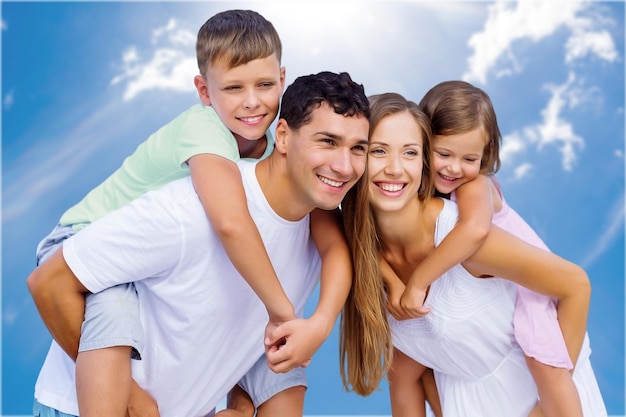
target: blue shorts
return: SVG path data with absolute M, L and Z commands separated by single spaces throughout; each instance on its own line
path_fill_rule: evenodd
M 248 393 L 255 407 L 256 408 L 278 393 L 292 387 L 299 386 L 307 387 L 306 368 L 298 367 L 287 373 L 274 373 L 267 365 L 267 360 L 264 354 L 253 366 L 239 382 L 238 384 L 242 389 Z
M 78 352 L 117 346 L 128 346 L 132 347 L 131 359 L 141 359 L 140 353 L 143 349 L 144 341 L 144 335 L 139 316 L 138 298 L 134 284 L 130 283 L 115 286 L 94 294 L 88 293 L 85 299 L 85 317 L 81 329 L 81 337 Z M 76 233 L 71 226 L 64 226 L 58 225 L 38 244 L 36 257 L 38 265 L 44 261 L 58 249 L 62 246 L 64 241 Z
M 64 413 L 50 407 L 40 404 L 35 398 L 33 406 L 33 416 L 36 417 L 78 417 L 68 414 Z

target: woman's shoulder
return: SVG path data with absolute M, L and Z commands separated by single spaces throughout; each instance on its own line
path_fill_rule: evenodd
M 435 243 L 437 246 L 454 227 L 458 219 L 458 206 L 455 202 L 445 198 L 433 198 L 429 205 L 431 209 L 431 213 L 435 218 Z

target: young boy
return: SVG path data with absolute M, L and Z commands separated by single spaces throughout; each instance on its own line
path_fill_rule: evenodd
M 319 337 L 301 344 L 295 333 L 279 341 L 270 338 L 273 329 L 282 323 L 295 319 L 294 308 L 281 287 L 257 229 L 249 214 L 240 174 L 236 162 L 240 158 L 263 159 L 271 153 L 275 142 L 267 130 L 277 114 L 285 77 L 285 69 L 280 66 L 282 45 L 273 25 L 256 12 L 243 10 L 230 10 L 214 15 L 198 30 L 197 55 L 200 74 L 193 79 L 202 103 L 192 107 L 153 134 L 128 157 L 120 168 L 61 216 L 58 227 L 39 244 L 37 258 L 39 264 L 69 237 L 99 218 L 144 194 L 176 179 L 189 175 L 211 223 L 230 260 L 264 304 L 269 317 L 266 333 L 268 345 L 283 345 L 272 369 L 283 372 L 307 361 L 332 329 L 333 323 L 328 322 Z M 143 345 L 143 335 L 139 322 L 136 295 L 132 283 L 114 287 L 87 297 L 86 313 L 77 360 L 77 390 L 81 416 L 101 415 L 124 415 L 131 390 L 129 355 L 139 360 Z M 336 249 L 323 254 L 323 275 L 336 282 L 338 297 L 351 283 L 351 270 L 349 254 L 331 213 L 318 210 L 312 217 L 312 230 L 317 245 L 336 241 Z

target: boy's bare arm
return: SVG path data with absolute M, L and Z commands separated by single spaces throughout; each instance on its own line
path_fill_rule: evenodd
M 491 178 L 480 174 L 477 178 L 459 187 L 456 192 L 459 214 L 457 224 L 435 249 L 414 271 L 408 283 L 401 300 L 402 308 L 412 317 L 421 317 L 424 313 L 422 307 L 425 297 L 427 287 L 439 277 L 456 265 L 461 263 L 474 253 L 484 241 L 491 228 L 494 209 Z
M 284 324 L 273 332 L 265 343 L 269 346 L 274 346 L 267 351 L 268 363 L 274 372 L 286 372 L 301 364 L 305 366 L 331 332 L 338 316 L 347 298 L 352 282 L 352 268 L 351 255 L 340 223 L 338 211 L 329 211 L 317 209 L 311 213 L 311 232 L 322 261 L 319 302 L 310 319 L 303 319 Z M 278 340 L 284 340 L 285 344 L 281 346 L 275 346 Z
M 85 303 L 85 295 L 88 291 L 76 277 L 63 258 L 62 249 L 58 249 L 50 258 L 36 268 L 27 279 L 27 285 L 40 315 L 53 338 L 66 353 L 75 361 L 77 356 L 82 324 L 84 319 Z
M 188 160 L 193 184 L 207 215 L 231 262 L 265 305 L 272 324 L 276 325 L 295 318 L 294 308 L 284 291 L 275 272 L 255 223 L 252 219 L 249 212 L 240 172 L 236 163 L 220 156 L 208 154 L 198 154 Z

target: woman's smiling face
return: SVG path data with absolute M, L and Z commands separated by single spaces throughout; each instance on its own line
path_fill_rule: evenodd
M 423 143 L 422 130 L 411 113 L 407 112 L 400 112 L 386 116 L 380 121 L 371 134 L 368 159 L 368 172 L 370 204 L 375 211 L 394 211 L 402 209 L 410 201 L 416 198 L 422 177 L 423 159 Z

